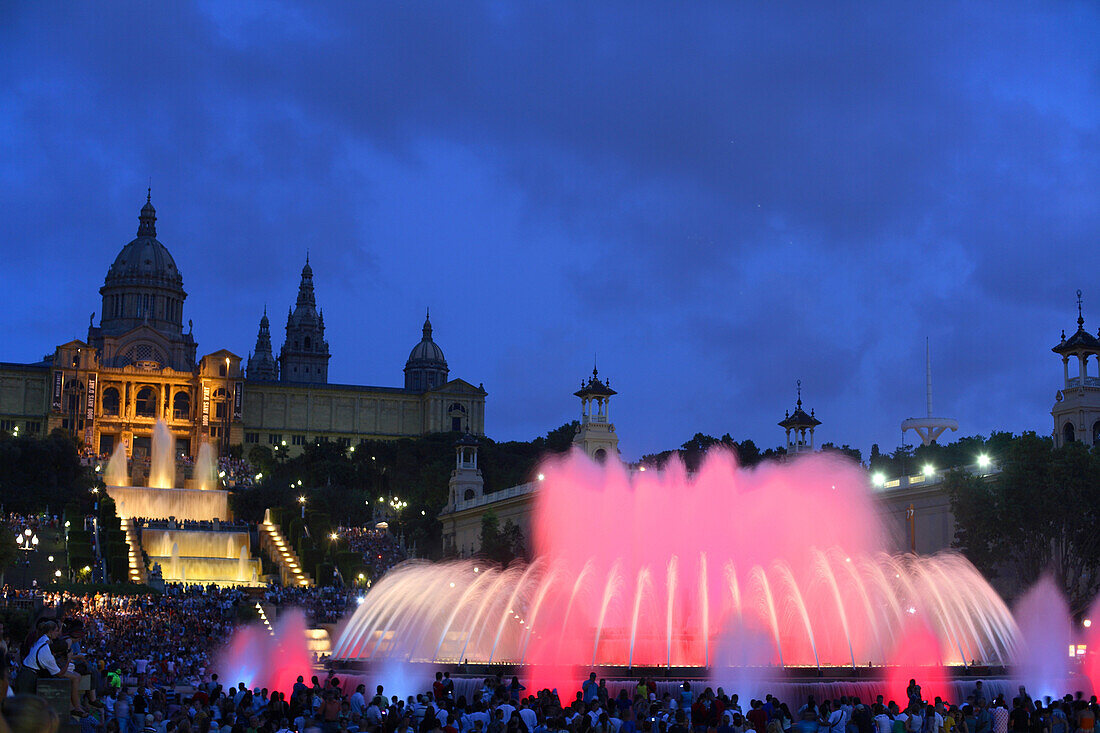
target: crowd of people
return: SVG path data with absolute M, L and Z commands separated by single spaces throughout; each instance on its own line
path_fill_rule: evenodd
M 264 599 L 278 608 L 299 608 L 304 612 L 310 625 L 333 624 L 341 620 L 358 594 L 346 588 L 329 587 L 284 587 L 270 584 L 264 593 Z
M 5 701 L 2 715 L 14 732 L 56 730 L 57 718 L 34 695 L 35 683 L 52 676 L 69 685 L 72 709 L 83 733 L 306 733 L 795 733 L 1093 733 L 1100 710 L 1095 697 L 1087 699 L 1080 693 L 1059 699 L 1034 700 L 1022 686 L 1010 703 L 1003 694 L 989 694 L 978 681 L 960 701 L 925 696 L 916 680 L 892 697 L 782 700 L 770 694 L 745 701 L 721 688 L 688 681 L 676 686 L 644 679 L 608 684 L 591 673 L 576 692 L 547 689 L 529 692 L 516 676 L 457 681 L 441 670 L 429 688 L 386 690 L 389 681 L 308 669 L 285 691 L 251 686 L 251 680 L 221 680 L 211 664 L 217 652 L 228 644 L 247 598 L 244 590 L 171 586 L 165 594 L 138 596 L 45 594 L 46 610 L 21 640 L 5 629 L 4 640 L 11 653 L 0 677 L 16 694 Z M 355 596 L 335 589 L 270 589 L 263 594 L 267 603 L 313 609 L 314 618 L 338 618 Z
M 363 554 L 365 564 L 370 570 L 372 578 L 378 579 L 393 566 L 407 559 L 407 554 L 393 534 L 384 529 L 357 527 L 341 527 L 338 531 L 347 541 L 350 548 Z

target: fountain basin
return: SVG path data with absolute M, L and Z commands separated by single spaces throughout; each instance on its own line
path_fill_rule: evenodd
M 208 521 L 215 519 L 229 519 L 228 492 L 219 490 L 182 489 L 176 488 L 163 489 L 128 486 L 106 486 L 107 493 L 115 501 L 117 514 L 121 518 L 145 518 Z

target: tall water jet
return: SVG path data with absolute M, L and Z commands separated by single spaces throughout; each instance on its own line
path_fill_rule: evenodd
M 151 459 L 148 487 L 166 489 L 175 487 L 176 476 L 175 455 L 175 439 L 162 419 L 158 418 L 153 428 Z
M 243 583 L 249 582 L 252 574 L 252 566 L 248 547 L 241 546 L 238 561 L 237 579 Z
M 1035 700 L 1047 694 L 1057 697 L 1069 689 L 1069 646 L 1072 641 L 1072 629 L 1068 606 L 1064 596 L 1052 578 L 1044 576 L 1021 598 L 1016 607 L 1015 616 L 1020 627 L 1022 642 L 1015 657 L 1013 666 L 1015 674 Z
M 182 569 L 180 557 L 180 551 L 178 543 L 173 542 L 170 551 L 170 571 L 174 577 L 182 577 Z
M 108 462 L 104 479 L 107 486 L 129 486 L 131 482 L 130 483 L 126 445 L 120 441 L 115 447 Z
M 210 442 L 204 441 L 200 446 L 193 470 L 193 480 L 194 488 L 201 490 L 209 490 L 215 488 L 217 483 L 216 471 L 217 460 Z

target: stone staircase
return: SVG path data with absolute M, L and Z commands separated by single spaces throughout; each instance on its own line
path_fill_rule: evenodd
M 120 518 L 120 524 L 125 533 L 128 547 L 128 579 L 134 583 L 145 584 L 148 579 L 145 565 L 142 554 L 142 546 L 136 529 L 130 518 Z
M 313 585 L 313 581 L 309 574 L 303 568 L 299 559 L 287 540 L 281 533 L 278 526 L 271 522 L 269 512 L 265 512 L 264 520 L 259 526 L 259 536 L 261 550 L 267 551 L 279 567 L 280 579 L 284 587 Z

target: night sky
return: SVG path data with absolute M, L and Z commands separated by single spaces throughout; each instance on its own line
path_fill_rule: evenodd
M 452 374 L 488 390 L 487 433 L 497 439 L 530 439 L 578 416 L 575 391 L 596 360 L 619 394 L 611 408 L 625 458 L 676 446 L 698 431 L 777 446 L 798 379 L 822 424 L 817 439 L 887 450 L 899 445 L 901 419 L 924 413 L 924 337 L 931 337 L 936 414 L 959 419 L 962 434 L 1052 429 L 1049 411 L 1063 371 L 1051 348 L 1076 323 L 1075 289 L 1083 289 L 1086 327 L 1095 333 L 1100 323 L 1100 14 L 1095 3 L 717 3 L 403 2 L 369 3 L 2 3 L 0 12 L 0 360 L 31 362 L 85 332 L 109 264 L 132 237 L 150 178 L 159 234 L 182 272 L 200 355 L 223 347 L 247 356 L 266 303 L 277 351 L 307 249 L 326 321 L 332 382 L 397 386 L 428 307 Z

